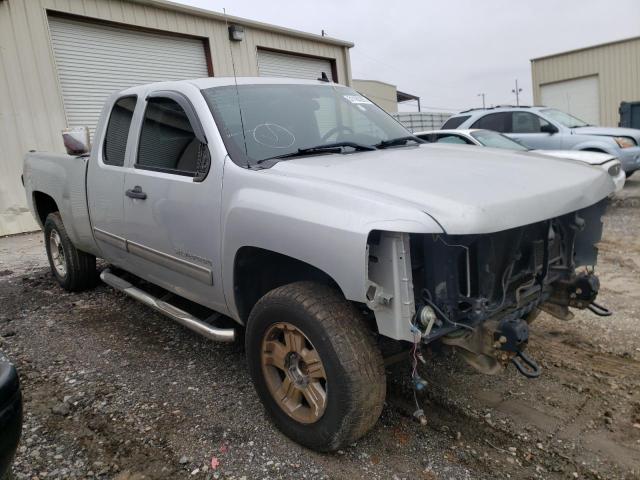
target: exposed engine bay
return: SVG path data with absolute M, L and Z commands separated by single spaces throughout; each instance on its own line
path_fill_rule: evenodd
M 413 311 L 412 332 L 423 345 L 438 340 L 446 344 L 459 348 L 465 359 L 477 369 L 485 373 L 496 373 L 509 362 L 513 362 L 520 372 L 529 377 L 539 376 L 539 366 L 523 352 L 528 340 L 528 325 L 541 309 L 566 321 L 574 316 L 568 308 L 588 308 L 598 315 L 610 315 L 609 311 L 595 302 L 600 284 L 593 271 L 597 260 L 597 245 L 602 233 L 601 218 L 606 208 L 606 200 L 587 208 L 548 220 L 495 233 L 474 235 L 410 234 L 400 247 L 396 237 L 396 248 L 385 249 L 385 232 L 370 237 L 369 277 L 380 277 L 381 271 L 379 254 L 396 254 L 395 271 L 404 269 L 413 286 L 413 298 L 402 298 L 403 283 L 385 298 L 389 286 L 368 291 L 369 305 L 380 311 L 380 304 L 393 304 L 392 298 L 400 299 L 396 304 L 396 314 L 407 315 L 409 309 Z

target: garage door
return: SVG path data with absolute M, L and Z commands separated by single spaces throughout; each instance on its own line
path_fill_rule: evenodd
M 326 59 L 279 53 L 262 50 L 258 50 L 258 70 L 260 76 L 280 77 L 297 78 L 315 80 L 321 78 L 322 72 L 326 73 L 327 77 L 333 81 L 332 64 L 330 60 Z
M 139 31 L 54 17 L 49 17 L 50 33 L 68 126 L 89 126 L 92 131 L 96 124 L 104 101 L 111 93 L 134 85 L 160 81 L 204 77 L 208 76 L 204 45 L 201 40 Z
M 565 111 L 590 124 L 598 125 L 600 121 L 599 96 L 599 83 L 597 75 L 578 79 L 569 80 L 545 85 L 541 85 L 541 103 L 543 105 L 555 108 Z

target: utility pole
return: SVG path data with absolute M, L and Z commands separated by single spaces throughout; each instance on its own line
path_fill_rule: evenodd
M 482 98 L 482 108 L 485 109 L 485 93 L 480 93 L 476 96 L 481 96 Z
M 518 81 L 516 78 L 515 83 L 515 89 L 512 89 L 512 94 L 513 92 L 516 96 L 516 104 L 519 108 L 519 93 L 522 92 L 522 88 L 519 88 L 518 85 Z

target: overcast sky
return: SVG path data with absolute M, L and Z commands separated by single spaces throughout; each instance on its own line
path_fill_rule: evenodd
M 323 28 L 328 35 L 356 43 L 351 52 L 353 78 L 375 79 L 397 85 L 398 89 L 421 97 L 423 108 L 457 110 L 481 105 L 480 91 L 485 93 L 487 105 L 515 103 L 515 96 L 511 93 L 516 78 L 522 90 L 521 103 L 532 103 L 530 62 L 531 58 L 610 41 L 640 35 L 640 0 L 425 0 L 421 1 L 361 0 L 173 0 L 216 11 L 226 8 L 228 14 L 319 34 Z

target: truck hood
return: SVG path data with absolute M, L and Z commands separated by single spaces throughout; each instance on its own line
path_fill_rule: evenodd
M 326 193 L 331 196 L 331 188 L 344 194 L 344 189 L 349 189 L 359 198 L 373 194 L 389 203 L 417 209 L 435 220 L 448 234 L 476 234 L 496 232 L 556 217 L 592 205 L 615 191 L 613 181 L 603 170 L 573 161 L 535 155 L 535 162 L 530 154 L 497 149 L 437 144 L 431 144 L 348 154 L 335 154 L 296 158 L 279 162 L 265 173 L 290 177 L 288 181 L 300 180 L 326 183 Z
M 617 136 L 624 136 L 634 138 L 640 145 L 640 129 L 625 128 L 617 127 L 604 127 L 590 126 L 588 127 L 581 127 L 572 129 L 573 133 L 583 135 Z

